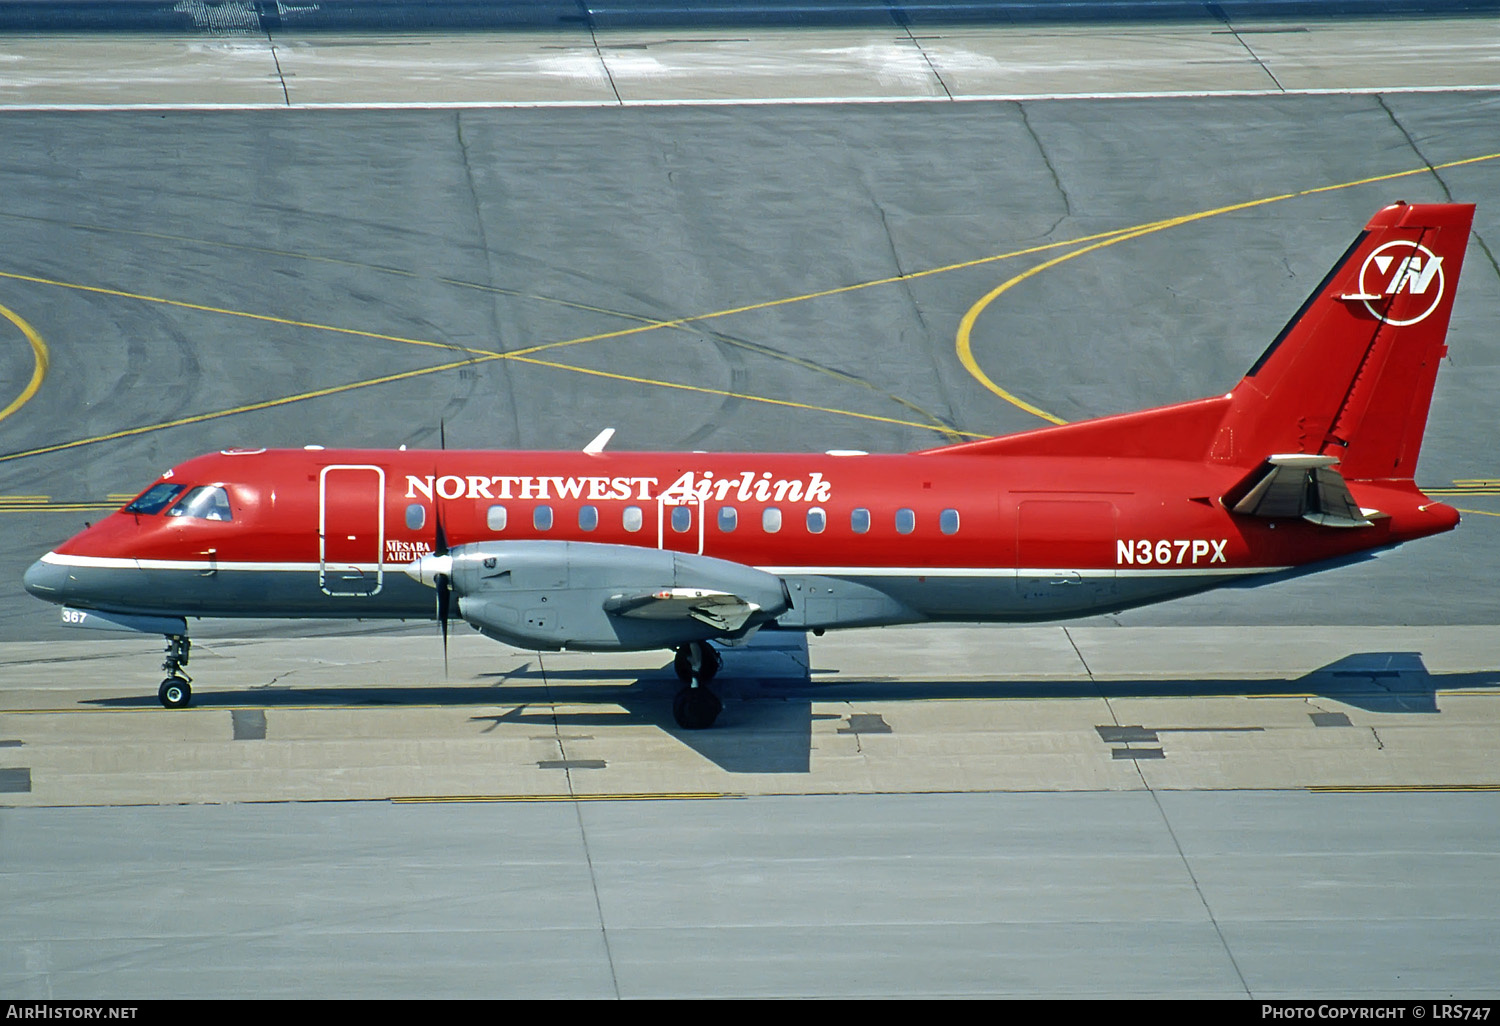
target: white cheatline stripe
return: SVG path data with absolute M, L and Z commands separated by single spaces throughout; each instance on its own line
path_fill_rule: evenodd
M 853 577 L 927 577 L 980 579 L 1073 576 L 1092 578 L 1128 577 L 1230 576 L 1269 573 L 1292 569 L 1286 566 L 1252 567 L 1241 566 L 1093 569 L 1061 568 L 830 566 L 758 566 L 758 570 L 779 575 L 807 575 Z M 132 559 L 128 558 L 86 556 L 48 552 L 40 561 L 48 564 L 84 568 L 171 570 L 204 571 L 317 572 L 324 568 L 318 562 Z M 404 568 L 408 563 L 393 561 L 381 564 L 331 564 L 342 570 L 376 571 Z
M 1128 567 L 1083 569 L 1077 568 L 953 567 L 810 566 L 756 566 L 759 570 L 779 575 L 796 575 L 800 574 L 845 577 L 911 577 L 988 578 L 1004 577 L 1031 578 L 1074 576 L 1085 578 L 1203 576 L 1240 575 L 1278 572 L 1291 568 L 1286 566 L 1255 567 L 1233 566 L 1197 567 L 1190 566 L 1142 569 Z
M 48 552 L 39 561 L 47 564 L 80 568 L 173 570 L 189 570 L 197 572 L 210 569 L 230 571 L 268 571 L 317 572 L 323 568 L 316 562 L 271 561 L 267 562 L 203 560 L 140 559 L 116 557 L 102 557 Z M 339 570 L 380 570 L 380 565 L 335 563 Z M 387 567 L 401 567 L 404 563 L 383 564 Z

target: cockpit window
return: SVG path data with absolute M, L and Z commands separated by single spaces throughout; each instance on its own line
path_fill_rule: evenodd
M 201 486 L 192 489 L 179 501 L 167 511 L 167 516 L 182 516 L 206 520 L 229 521 L 233 519 L 227 494 L 221 486 Z
M 180 484 L 160 483 L 153 486 L 140 496 L 124 507 L 123 512 L 150 515 L 158 513 L 173 502 L 187 487 Z

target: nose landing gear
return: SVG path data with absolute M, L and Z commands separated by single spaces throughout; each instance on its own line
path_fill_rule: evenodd
M 182 708 L 188 706 L 191 700 L 190 679 L 182 669 L 190 660 L 191 641 L 186 635 L 167 635 L 166 653 L 162 668 L 168 675 L 161 683 L 158 693 L 159 700 L 166 708 Z
M 722 668 L 722 657 L 708 642 L 692 642 L 677 648 L 674 660 L 674 669 L 677 675 L 686 685 L 674 696 L 673 707 L 674 718 L 680 727 L 690 730 L 705 729 L 711 726 L 722 709 L 722 701 L 706 686 Z

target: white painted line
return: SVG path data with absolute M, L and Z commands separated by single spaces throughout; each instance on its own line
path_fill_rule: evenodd
M 1500 81 L 1488 84 L 1337 88 L 1161 91 L 963 95 L 953 96 L 835 96 L 745 99 L 738 98 L 664 99 L 609 101 L 579 100 L 537 101 L 426 101 L 422 102 L 230 103 L 7 104 L 0 100 L 0 113 L 135 111 L 150 112 L 232 112 L 236 111 L 538 109 L 642 107 L 702 107 L 983 103 L 1070 100 L 1140 100 L 1288 96 L 1436 94 L 1500 92 Z

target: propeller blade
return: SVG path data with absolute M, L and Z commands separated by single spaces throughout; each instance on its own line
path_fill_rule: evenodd
M 451 580 L 449 572 L 434 573 L 433 581 L 436 594 L 436 612 L 440 625 L 443 647 L 445 680 L 449 672 L 449 631 Z M 448 542 L 443 524 L 440 503 L 434 502 L 434 544 L 433 555 L 447 557 L 449 552 Z M 445 570 L 451 570 L 451 559 L 444 559 Z M 440 420 L 440 436 L 443 429 Z
M 445 680 L 449 675 L 449 621 L 450 587 L 448 575 L 438 575 L 435 581 L 437 597 L 437 612 L 441 631 L 444 661 L 444 670 Z

